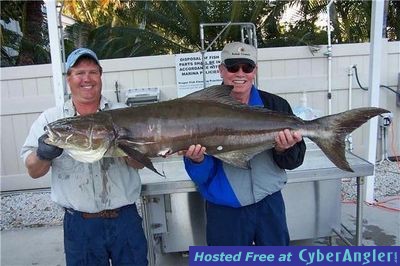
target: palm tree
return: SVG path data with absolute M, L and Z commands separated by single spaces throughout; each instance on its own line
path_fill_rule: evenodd
M 217 22 L 252 22 L 257 25 L 263 25 L 275 19 L 268 20 L 264 18 L 271 14 L 282 14 L 282 12 L 272 12 L 267 1 L 240 1 L 153 1 L 135 2 L 127 8 L 117 9 L 119 19 L 118 24 L 103 20 L 103 25 L 99 22 L 92 23 L 90 27 L 86 27 L 91 33 L 84 35 L 88 37 L 86 45 L 98 52 L 100 57 L 120 57 L 159 54 L 188 52 L 200 50 L 199 24 Z M 232 27 L 225 31 L 214 49 L 222 48 L 225 42 L 240 39 L 240 29 Z M 85 25 L 94 17 L 88 17 L 85 12 L 79 12 L 75 10 L 67 13 Z M 222 28 L 208 28 L 206 34 L 206 41 L 210 42 L 219 32 Z M 91 7 L 95 9 L 90 14 L 96 14 L 99 4 L 93 6 L 94 1 L 91 6 L 85 5 L 86 10 Z M 279 10 L 275 6 L 274 11 Z M 67 30 L 72 33 L 72 29 Z
M 399 40 L 400 40 L 400 1 L 390 1 L 388 2 L 387 21 L 387 38 L 392 41 Z
M 331 17 L 333 26 L 332 39 L 333 43 L 349 43 L 368 42 L 370 37 L 372 5 L 372 1 L 358 1 L 352 0 L 350 1 L 335 1 L 331 10 Z M 315 19 L 320 15 L 326 13 L 325 7 L 328 1 L 322 0 L 311 0 L 309 1 L 295 1 L 300 7 L 299 16 L 304 16 L 300 21 L 300 23 L 295 23 L 295 28 L 304 30 L 308 28 L 310 33 L 315 31 Z M 390 40 L 400 40 L 400 2 L 395 0 L 386 1 L 386 11 L 387 15 L 386 28 L 387 35 L 385 36 Z M 321 34 L 317 34 L 316 38 L 310 42 L 319 42 L 318 40 L 321 36 Z M 323 34 L 324 30 L 321 29 L 316 31 Z M 300 25 L 303 23 L 307 25 Z
M 326 13 L 327 0 L 308 0 L 275 1 L 275 5 L 270 5 L 268 0 L 228 1 L 186 1 L 182 0 L 172 1 L 88 0 L 62 0 L 62 13 L 75 19 L 77 23 L 66 28 L 65 40 L 66 54 L 76 47 L 86 46 L 93 49 L 102 58 L 110 58 L 154 55 L 200 51 L 199 28 L 200 23 L 231 22 L 250 22 L 255 24 L 257 33 L 259 47 L 305 45 L 321 44 L 326 42 L 326 29 L 316 24 L 317 19 Z M 43 1 L 2 1 L 1 18 L 6 23 L 13 19 L 19 23 L 22 32 L 21 34 L 8 30 L 2 23 L 1 28 L 1 65 L 46 63 L 50 62 L 47 27 L 43 13 Z M 332 10 L 333 29 L 332 38 L 334 43 L 357 42 L 369 41 L 371 1 L 353 1 L 335 1 Z M 390 0 L 387 4 L 387 33 L 389 40 L 400 40 L 400 1 Z M 241 39 L 240 27 L 229 27 L 215 43 L 213 49 L 221 49 L 226 42 Z M 287 8 L 298 7 L 296 19 L 283 26 L 281 20 Z M 209 45 L 223 27 L 207 27 L 205 31 L 205 42 Z M 17 56 L 11 55 L 10 50 L 15 52 Z
M 43 12 L 44 6 L 44 1 L 2 1 L 1 14 L 1 18 L 5 23 L 9 23 L 11 21 L 16 21 L 19 26 L 20 32 L 8 29 L 2 24 L 1 27 L 1 66 L 16 65 L 26 65 L 50 63 L 49 43 L 47 27 L 47 23 Z
M 369 41 L 369 36 L 371 23 L 371 19 L 372 1 L 336 1 L 333 7 L 334 13 L 332 18 L 333 22 L 333 42 L 340 43 L 350 43 L 365 42 Z

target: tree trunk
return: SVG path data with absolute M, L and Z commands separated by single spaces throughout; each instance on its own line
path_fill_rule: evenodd
M 44 3 L 43 1 L 26 1 L 24 6 L 22 22 L 21 28 L 23 35 L 20 50 L 19 57 L 17 61 L 17 65 L 31 65 L 37 63 L 35 59 L 35 47 L 44 43 L 43 33 L 42 28 L 44 20 L 44 16 L 42 10 Z

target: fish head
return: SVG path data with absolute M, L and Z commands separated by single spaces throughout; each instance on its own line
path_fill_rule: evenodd
M 47 125 L 45 128 L 48 138 L 44 141 L 48 144 L 56 146 L 63 149 L 74 158 L 80 161 L 87 162 L 92 162 L 100 159 L 107 151 L 115 138 L 112 124 L 105 117 L 98 115 L 91 115 L 89 116 L 79 116 L 66 118 L 58 120 Z

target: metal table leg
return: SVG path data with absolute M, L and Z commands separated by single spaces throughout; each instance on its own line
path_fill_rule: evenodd
M 357 198 L 356 203 L 356 227 L 355 244 L 356 246 L 360 246 L 362 245 L 363 231 L 363 212 L 364 192 L 363 188 L 365 181 L 365 177 L 357 177 L 356 180 L 356 184 L 357 188 L 356 195 Z M 341 233 L 334 229 L 333 228 L 333 232 L 343 240 L 346 245 L 350 246 L 354 245 L 346 239 Z M 351 235 L 353 234 L 342 224 L 342 227 Z
M 151 230 L 150 221 L 149 217 L 148 206 L 147 207 L 148 202 L 147 198 L 144 196 L 140 199 L 142 199 L 141 210 L 142 210 L 143 222 L 144 231 L 146 236 L 148 249 L 148 265 L 151 266 L 155 266 L 155 254 L 154 247 L 153 238 Z
M 362 241 L 363 235 L 362 237 L 363 229 L 363 212 L 364 192 L 363 188 L 365 181 L 365 177 L 357 177 L 357 196 L 356 217 L 356 246 L 360 246 L 362 245 Z

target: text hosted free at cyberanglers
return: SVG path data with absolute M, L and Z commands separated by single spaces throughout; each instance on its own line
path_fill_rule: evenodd
M 398 261 L 399 257 L 399 247 L 375 246 L 347 247 L 338 246 L 320 247 L 297 247 L 293 246 L 289 247 L 263 247 L 259 246 L 253 247 L 237 247 L 230 246 L 222 247 L 200 246 L 194 246 L 189 248 L 189 265 L 193 266 L 202 265 L 278 265 L 316 265 L 400 265 Z

